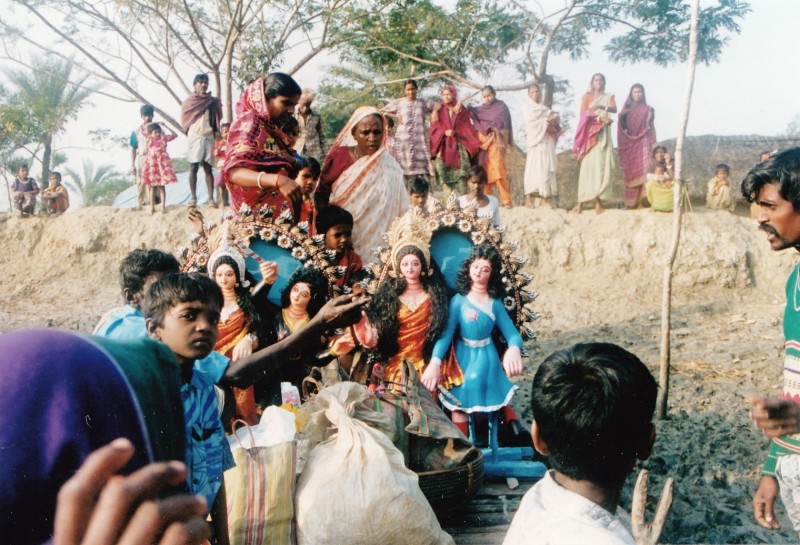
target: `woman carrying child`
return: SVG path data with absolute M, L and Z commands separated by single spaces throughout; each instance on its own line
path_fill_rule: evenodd
M 150 209 L 152 215 L 155 211 L 155 199 L 157 194 L 160 199 L 162 213 L 166 213 L 166 185 L 178 181 L 169 155 L 167 151 L 167 143 L 177 138 L 177 134 L 162 123 L 151 123 L 148 127 L 148 151 L 142 173 L 142 183 L 149 187 Z M 168 130 L 169 134 L 163 135 L 162 126 Z

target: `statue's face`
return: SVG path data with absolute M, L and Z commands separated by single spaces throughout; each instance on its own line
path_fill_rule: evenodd
M 403 277 L 408 281 L 418 281 L 421 275 L 422 269 L 422 264 L 420 258 L 413 254 L 408 254 L 400 260 L 400 271 Z
M 214 275 L 214 280 L 222 290 L 233 289 L 236 283 L 236 275 L 233 269 L 230 265 L 224 263 L 217 266 Z
M 309 284 L 304 282 L 298 282 L 292 286 L 290 293 L 290 307 L 294 310 L 303 312 L 307 312 L 307 308 L 311 298 L 311 289 Z
M 485 287 L 488 286 L 489 281 L 492 271 L 491 263 L 485 259 L 475 259 L 470 266 L 469 272 L 471 281 L 472 281 L 473 285 Z

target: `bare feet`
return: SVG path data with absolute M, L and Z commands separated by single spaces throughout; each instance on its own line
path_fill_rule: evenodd
M 595 205 L 595 210 L 596 214 L 601 214 L 605 211 L 600 201 L 598 200 Z
M 582 210 L 581 209 L 581 203 L 577 203 L 574 208 L 571 210 L 573 213 L 580 214 Z
M 546 198 L 542 197 L 540 201 L 541 206 L 546 206 L 550 208 L 553 208 L 553 206 L 550 201 Z
M 525 206 L 529 208 L 534 208 L 531 196 L 530 194 L 529 194 L 525 196 Z

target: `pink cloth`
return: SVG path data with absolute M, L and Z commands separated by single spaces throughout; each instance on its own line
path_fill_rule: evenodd
M 656 136 L 653 124 L 654 110 L 643 100 L 631 103 L 626 114 L 621 114 L 618 126 L 618 152 L 626 189 L 626 203 L 632 205 L 636 203 L 643 189 L 648 165 L 651 158 L 651 152 L 656 142 Z
M 148 138 L 148 151 L 142 173 L 142 184 L 149 186 L 163 186 L 177 181 L 177 179 L 170 157 L 167 151 L 167 143 L 175 139 L 176 135 L 172 134 L 168 134 L 159 139 Z
M 453 93 L 453 102 L 448 105 L 442 101 L 437 121 L 430 124 L 431 146 L 431 157 L 435 158 L 440 155 L 445 165 L 450 168 L 460 168 L 461 164 L 458 149 L 458 144 L 463 145 L 470 157 L 474 157 L 480 147 L 480 142 L 477 137 L 472 122 L 471 114 L 468 109 L 461 107 L 457 113 L 452 113 L 448 106 L 453 106 L 457 103 L 455 86 L 449 85 L 445 87 Z M 444 135 L 446 130 L 453 130 L 453 135 L 449 137 Z
M 578 126 L 573 145 L 573 152 L 577 154 L 579 162 L 596 144 L 599 132 L 603 129 L 604 125 L 599 121 L 599 117 L 589 110 L 581 112 Z

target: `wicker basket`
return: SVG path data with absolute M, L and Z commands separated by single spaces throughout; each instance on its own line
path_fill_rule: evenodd
M 422 472 L 418 473 L 420 488 L 432 507 L 435 513 L 440 517 L 445 514 L 452 514 L 453 509 L 467 503 L 482 484 L 484 473 L 484 465 L 483 454 L 479 449 L 472 447 L 469 454 L 465 458 L 463 464 L 450 469 Z

